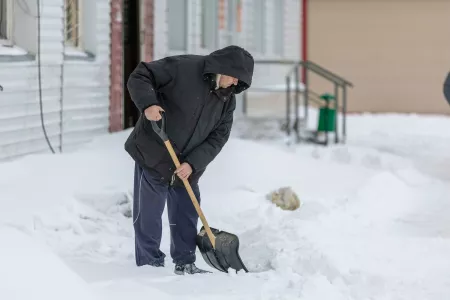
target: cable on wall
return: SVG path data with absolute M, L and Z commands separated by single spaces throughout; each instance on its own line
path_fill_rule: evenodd
M 41 41 L 41 27 L 40 29 L 41 23 L 41 15 L 40 10 L 41 12 L 40 0 L 37 0 L 37 24 L 38 28 L 37 39 L 37 61 L 38 59 L 37 65 L 38 71 L 39 95 L 40 111 L 41 123 L 43 132 L 48 145 L 53 154 L 55 152 L 52 146 L 48 137 L 44 122 L 43 105 L 42 94 L 41 61 L 41 51 L 40 47 Z

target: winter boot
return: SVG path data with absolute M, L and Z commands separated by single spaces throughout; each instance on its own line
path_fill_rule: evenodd
M 185 273 L 190 274 L 200 274 L 211 273 L 211 272 L 197 268 L 195 264 L 193 263 L 191 264 L 176 264 L 175 267 L 175 271 L 174 269 L 175 274 L 180 275 L 184 275 Z
M 159 261 L 157 262 L 149 263 L 148 265 L 155 267 L 163 267 L 165 266 L 164 261 L 159 262 Z

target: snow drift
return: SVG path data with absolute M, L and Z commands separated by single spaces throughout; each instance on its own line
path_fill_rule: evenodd
M 211 226 L 237 234 L 241 242 L 240 254 L 251 273 L 228 274 L 218 273 L 202 276 L 175 276 L 169 257 L 165 269 L 136 268 L 134 264 L 134 245 L 131 216 L 133 163 L 123 150 L 123 143 L 129 131 L 102 137 L 77 152 L 57 155 L 36 155 L 0 165 L 0 227 L 2 279 L 13 273 L 0 290 L 0 298 L 17 290 L 16 299 L 39 299 L 38 294 L 50 299 L 66 291 L 65 299 L 87 299 L 94 296 L 100 299 L 121 299 L 132 297 L 154 297 L 160 299 L 316 299 L 440 299 L 450 293 L 450 233 L 448 220 L 449 168 L 449 133 L 440 128 L 450 128 L 450 122 L 447 118 L 386 116 L 355 116 L 350 118 L 349 127 L 354 129 L 348 144 L 325 148 L 306 145 L 287 147 L 274 141 L 257 142 L 232 138 L 215 161 L 211 164 L 200 183 L 203 210 Z M 303 205 L 295 211 L 282 211 L 265 198 L 267 193 L 282 186 L 291 186 L 301 199 Z M 162 250 L 169 254 L 169 229 L 167 216 L 164 212 Z M 19 289 L 26 286 L 41 288 L 32 295 Z M 49 281 L 59 287 L 49 295 Z M 207 269 L 199 254 L 198 265 Z
M 0 249 L 0 299 L 35 299 L 58 300 L 62 299 L 73 300 L 92 300 L 96 298 L 88 285 L 58 257 L 48 248 L 24 233 L 14 228 L 0 228 L 0 236 L 2 241 Z

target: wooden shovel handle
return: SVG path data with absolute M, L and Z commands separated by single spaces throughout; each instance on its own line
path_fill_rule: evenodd
M 184 179 L 183 182 L 188 193 L 199 216 L 202 222 L 208 236 L 214 249 L 215 249 L 215 237 L 212 232 L 201 209 L 197 199 L 194 193 L 190 184 L 187 179 Z M 180 168 L 180 163 L 176 154 L 169 140 L 165 140 L 164 143 L 172 159 L 175 164 L 176 168 Z

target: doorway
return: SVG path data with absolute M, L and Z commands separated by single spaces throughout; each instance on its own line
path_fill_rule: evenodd
M 124 74 L 123 80 L 124 102 L 124 129 L 134 127 L 140 115 L 139 111 L 132 101 L 127 88 L 127 82 L 130 75 L 139 63 L 141 59 L 140 26 L 141 15 L 140 12 L 140 1 L 132 0 L 123 0 L 123 28 Z

